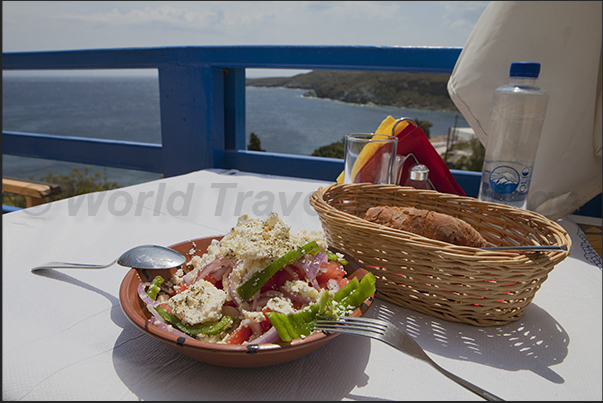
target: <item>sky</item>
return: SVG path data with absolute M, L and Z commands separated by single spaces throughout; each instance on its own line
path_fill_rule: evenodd
M 3 52 L 180 46 L 237 45 L 355 45 L 378 46 L 429 46 L 462 47 L 489 1 L 170 1 L 2 1 Z M 300 71 L 289 70 L 273 71 L 258 70 L 246 76 L 264 76 L 291 75 Z

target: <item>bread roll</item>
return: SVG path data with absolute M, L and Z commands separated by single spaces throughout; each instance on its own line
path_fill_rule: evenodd
M 395 207 L 381 206 L 368 209 L 365 215 L 365 220 L 393 228 L 410 232 L 436 240 L 450 243 L 461 246 L 484 247 L 489 244 L 471 225 L 460 219 L 448 215 L 427 210 L 418 209 L 410 207 Z

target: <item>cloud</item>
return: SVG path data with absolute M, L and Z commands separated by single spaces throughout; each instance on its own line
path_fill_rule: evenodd
M 371 1 L 320 1 L 316 2 L 300 2 L 306 4 L 305 8 L 309 15 L 314 15 L 318 12 L 325 13 L 321 15 L 326 17 L 344 21 L 349 18 L 353 19 L 362 18 L 366 20 L 388 20 L 394 18 L 399 17 L 400 13 L 401 7 L 405 2 Z
M 211 5 L 195 9 L 173 6 L 169 4 L 153 7 L 134 8 L 128 11 L 121 11 L 115 7 L 109 12 L 86 15 L 72 15 L 68 17 L 72 19 L 124 26 L 155 26 L 159 23 L 162 28 L 193 29 L 202 31 L 208 29 L 224 30 L 229 27 L 248 27 L 260 23 L 264 23 L 274 20 L 274 14 L 270 12 L 261 12 L 235 13 L 227 12 L 228 2 L 224 5 Z M 195 6 L 192 2 L 190 6 Z
M 489 3 L 489 1 L 444 1 L 440 3 L 444 6 L 444 13 L 442 19 L 443 24 L 453 30 L 463 33 L 470 33 L 481 15 Z
M 122 12 L 118 9 L 114 9 L 107 13 L 98 13 L 87 15 L 71 15 L 67 18 L 78 20 L 83 20 L 108 24 L 123 25 L 145 25 L 159 23 L 166 25 L 180 26 L 184 25 L 207 26 L 224 17 L 217 13 L 211 10 L 195 11 L 191 11 L 166 4 L 155 8 L 147 7 L 140 9 L 134 9 L 126 12 Z
M 354 45 L 377 46 L 462 46 L 488 2 L 384 1 L 184 1 L 158 2 L 110 1 L 41 2 L 9 1 L 3 3 L 3 44 L 5 51 L 83 49 L 94 48 L 164 46 L 255 45 Z

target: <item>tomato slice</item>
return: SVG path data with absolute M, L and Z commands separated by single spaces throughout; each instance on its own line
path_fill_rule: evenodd
M 266 284 L 262 287 L 260 292 L 264 292 L 270 290 L 277 290 L 281 288 L 286 282 L 298 279 L 302 280 L 305 279 L 305 271 L 297 266 L 291 265 L 286 265 L 271 277 Z M 297 277 L 293 274 L 291 273 L 295 273 Z
M 275 289 L 276 279 L 276 274 L 270 278 L 262 287 L 260 291 L 260 293 L 266 292 L 266 291 Z
M 174 286 L 173 288 L 175 292 L 175 294 L 178 294 L 188 289 L 189 287 L 187 283 L 182 282 L 179 284 Z
M 340 278 L 337 280 L 338 282 L 340 290 L 342 288 L 349 283 L 350 280 L 346 278 Z
M 225 341 L 225 343 L 230 344 L 241 344 L 246 341 L 248 341 L 251 336 L 253 332 L 249 327 L 240 325 L 234 332 L 229 335 Z
M 326 289 L 329 287 L 327 285 L 329 280 L 333 279 L 337 281 L 340 288 L 346 285 L 350 281 L 345 278 L 347 274 L 345 270 L 342 265 L 335 261 L 330 261 L 321 263 L 319 273 L 316 277 L 319 287 Z
M 209 282 L 219 289 L 223 289 L 222 282 L 222 280 L 221 279 L 217 280 L 213 278 L 209 273 L 204 279 L 205 281 Z
M 250 339 L 253 333 L 253 331 L 250 327 L 241 325 L 234 332 L 229 335 L 225 341 L 225 343 L 230 344 L 242 344 Z M 269 330 L 272 325 L 266 314 L 272 310 L 266 306 L 262 311 L 265 316 L 265 320 L 260 322 L 260 326 L 263 334 L 264 333 Z
M 262 330 L 263 333 L 267 332 L 270 328 L 272 326 L 270 321 L 268 318 L 267 313 L 272 311 L 272 309 L 265 307 L 262 311 L 266 319 L 260 322 L 260 326 Z

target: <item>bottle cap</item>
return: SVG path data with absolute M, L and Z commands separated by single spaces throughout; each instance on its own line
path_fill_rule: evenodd
M 510 67 L 510 77 L 519 77 L 534 78 L 538 78 L 540 70 L 540 63 L 528 62 L 513 62 Z
M 429 169 L 428 167 L 422 164 L 418 164 L 418 165 L 413 166 L 410 172 L 409 176 L 411 180 L 425 181 L 428 179 Z

